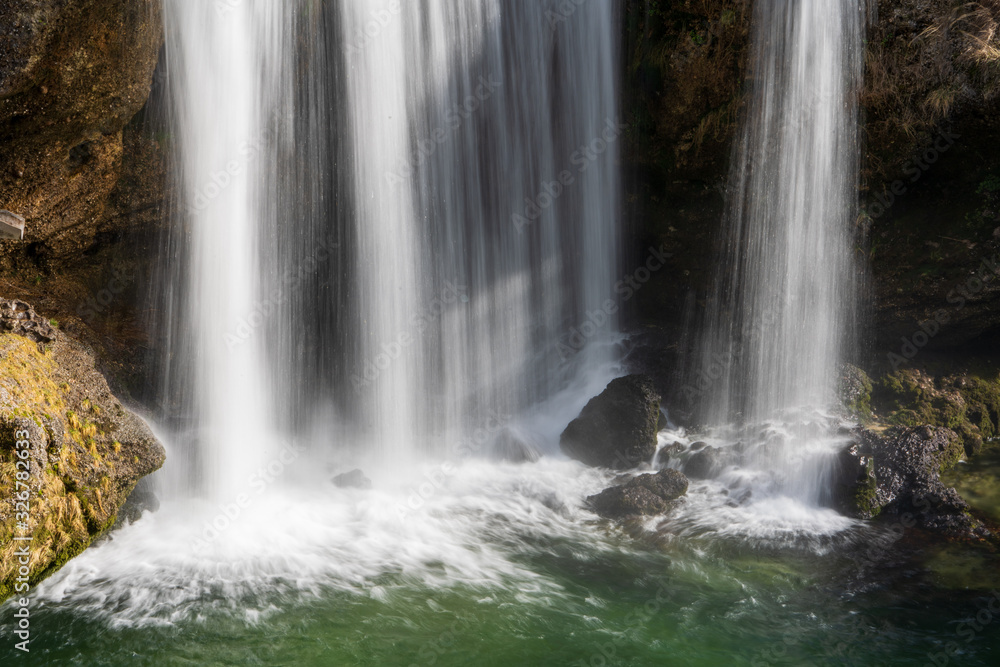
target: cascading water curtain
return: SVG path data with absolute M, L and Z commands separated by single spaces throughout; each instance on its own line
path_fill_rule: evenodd
M 708 322 L 709 339 L 703 362 L 717 380 L 708 417 L 710 423 L 758 424 L 783 412 L 800 408 L 829 409 L 836 401 L 835 386 L 845 349 L 851 343 L 858 297 L 858 270 L 853 255 L 854 225 L 856 220 L 859 153 L 858 93 L 862 76 L 866 10 L 857 0 L 823 2 L 757 1 L 754 18 L 749 101 L 728 189 L 728 210 L 723 260 Z
M 235 0 L 207 3 L 165 0 L 174 120 L 177 129 L 185 260 L 170 279 L 185 284 L 168 304 L 177 317 L 171 381 L 188 389 L 181 411 L 192 415 L 190 476 L 204 476 L 203 486 L 216 488 L 246 477 L 246 470 L 291 439 L 311 440 L 337 450 L 358 450 L 386 464 L 400 464 L 426 454 L 452 455 L 471 432 L 504 426 L 566 386 L 579 371 L 616 360 L 617 309 L 607 307 L 619 269 L 620 183 L 617 155 L 624 129 L 618 110 L 618 3 L 350 0 L 328 3 Z
M 606 307 L 618 272 L 620 197 L 617 157 L 623 129 L 618 109 L 616 3 L 506 2 L 490 0 L 399 3 L 386 0 L 353 0 L 341 4 L 348 108 L 352 131 L 356 250 L 355 297 L 361 306 L 355 328 L 358 354 L 350 388 L 356 397 L 354 418 L 390 461 L 424 449 L 449 453 L 474 431 L 505 422 L 560 389 L 577 369 L 610 361 L 616 353 L 606 342 L 617 332 L 616 312 Z M 582 341 L 571 334 L 582 327 L 593 334 Z
M 276 171 L 289 130 L 289 15 L 285 4 L 255 1 L 198 2 L 164 0 L 168 66 L 174 130 L 178 139 L 176 178 L 181 197 L 177 227 L 185 236 L 182 246 L 186 255 L 172 277 L 184 286 L 173 290 L 176 329 L 172 380 L 188 389 L 178 410 L 191 418 L 187 432 L 189 463 L 180 483 L 219 497 L 232 497 L 276 443 L 272 435 L 275 398 L 268 389 L 262 306 L 274 283 L 273 276 L 263 274 L 261 257 L 270 251 L 260 243 L 262 230 L 290 223 L 278 214 Z

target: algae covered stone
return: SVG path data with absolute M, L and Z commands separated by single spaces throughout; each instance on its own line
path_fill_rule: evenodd
M 41 350 L 35 340 L 9 333 L 0 334 L 0 552 L 0 601 L 13 594 L 19 563 L 14 550 L 26 543 L 30 552 L 28 582 L 33 586 L 83 550 L 114 524 L 117 513 L 140 478 L 158 469 L 165 459 L 165 450 L 142 420 L 122 406 L 112 394 L 103 376 L 97 371 L 91 351 L 59 332 L 53 332 L 52 344 Z M 31 537 L 29 542 L 14 537 Z

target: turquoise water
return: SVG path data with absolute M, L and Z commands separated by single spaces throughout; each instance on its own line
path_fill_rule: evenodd
M 968 622 L 988 608 L 991 590 L 951 590 L 917 562 L 873 568 L 867 555 L 893 552 L 885 534 L 857 524 L 833 533 L 773 530 L 772 538 L 761 537 L 761 526 L 713 525 L 699 519 L 717 491 L 711 483 L 693 484 L 688 500 L 671 519 L 615 527 L 584 510 L 582 499 L 608 482 L 604 474 L 569 462 L 544 460 L 532 465 L 465 464 L 416 510 L 398 511 L 413 486 L 397 491 L 378 477 L 373 493 L 326 488 L 320 496 L 285 490 L 263 497 L 208 547 L 188 548 L 200 508 L 170 503 L 74 560 L 36 591 L 31 613 L 31 655 L 19 655 L 8 640 L 0 648 L 0 664 L 83 665 L 1000 665 L 1000 611 L 970 636 Z M 943 660 L 948 642 L 956 642 L 962 652 Z M 0 615 L 4 629 L 12 624 L 9 605 Z M 728 522 L 752 520 L 726 514 Z

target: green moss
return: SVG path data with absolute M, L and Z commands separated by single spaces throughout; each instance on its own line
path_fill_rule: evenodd
M 40 486 L 33 495 L 27 530 L 32 534 L 30 584 L 35 585 L 88 547 L 98 537 L 114 525 L 118 508 L 130 490 L 118 487 L 110 481 L 118 478 L 118 457 L 122 447 L 99 424 L 86 419 L 100 414 L 100 408 L 94 401 L 83 398 L 69 410 L 65 402 L 69 386 L 55 381 L 57 367 L 51 356 L 40 352 L 35 344 L 25 338 L 0 333 L 0 382 L 15 407 L 0 409 L 0 602 L 13 593 L 14 579 L 13 537 L 15 528 L 13 508 L 13 436 L 15 419 L 31 419 L 49 437 L 48 464 L 37 481 Z M 67 436 L 59 447 L 54 447 L 52 425 L 55 421 L 63 424 Z
M 873 405 L 884 421 L 890 424 L 905 426 L 931 425 L 945 427 L 956 431 L 967 456 L 974 456 L 980 451 L 984 439 L 995 437 L 1000 431 L 1000 376 L 991 371 L 934 377 L 919 369 L 904 369 L 887 374 L 876 381 L 873 396 Z
M 841 398 L 845 410 L 852 417 L 857 419 L 863 423 L 870 423 L 873 418 L 872 400 L 873 384 L 869 376 L 862 370 L 852 365 L 846 364 L 842 372 L 840 388 Z
M 881 512 L 881 506 L 878 502 L 877 493 L 878 487 L 874 467 L 874 460 L 869 459 L 866 468 L 866 474 L 864 479 L 860 481 L 855 489 L 852 500 L 859 516 L 863 518 L 870 519 L 875 517 Z

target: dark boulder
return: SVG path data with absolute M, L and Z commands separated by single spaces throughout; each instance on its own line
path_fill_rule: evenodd
M 366 477 L 360 469 L 355 469 L 348 472 L 335 476 L 332 481 L 334 485 L 340 488 L 372 489 L 372 483 L 370 479 Z
M 689 478 L 696 479 L 707 479 L 713 476 L 713 473 L 717 467 L 717 451 L 714 447 L 708 446 L 704 446 L 690 456 L 684 464 L 683 468 L 684 472 Z
M 857 429 L 858 439 L 839 454 L 837 474 L 833 486 L 833 506 L 849 516 L 868 519 L 878 516 L 891 520 L 898 520 L 954 537 L 983 538 L 989 535 L 988 530 L 969 513 L 970 508 L 955 490 L 944 485 L 940 479 L 941 472 L 953 466 L 962 458 L 964 450 L 958 435 L 949 429 L 929 426 L 907 428 L 897 427 L 878 433 L 865 429 Z
M 660 416 L 659 396 L 649 376 L 629 375 L 612 381 L 600 395 L 590 400 L 577 418 L 570 423 L 561 435 L 560 446 L 565 454 L 586 464 L 622 470 L 633 468 L 649 462 L 656 451 L 657 439 L 657 426 Z
M 875 474 L 874 458 L 870 448 L 856 442 L 849 445 L 838 453 L 832 491 L 832 503 L 835 509 L 850 516 L 868 519 L 878 514 L 882 507 L 877 498 L 878 484 Z
M 640 475 L 621 485 L 611 487 L 587 499 L 589 504 L 597 514 L 606 518 L 620 518 L 637 515 L 653 515 L 662 513 L 670 507 L 672 501 L 676 500 L 687 492 L 688 480 L 683 474 L 676 470 L 667 468 L 653 474 Z
M 679 456 L 687 448 L 681 443 L 676 441 L 671 444 L 665 446 L 658 451 L 656 459 L 657 467 L 661 467 L 666 465 L 670 459 Z

